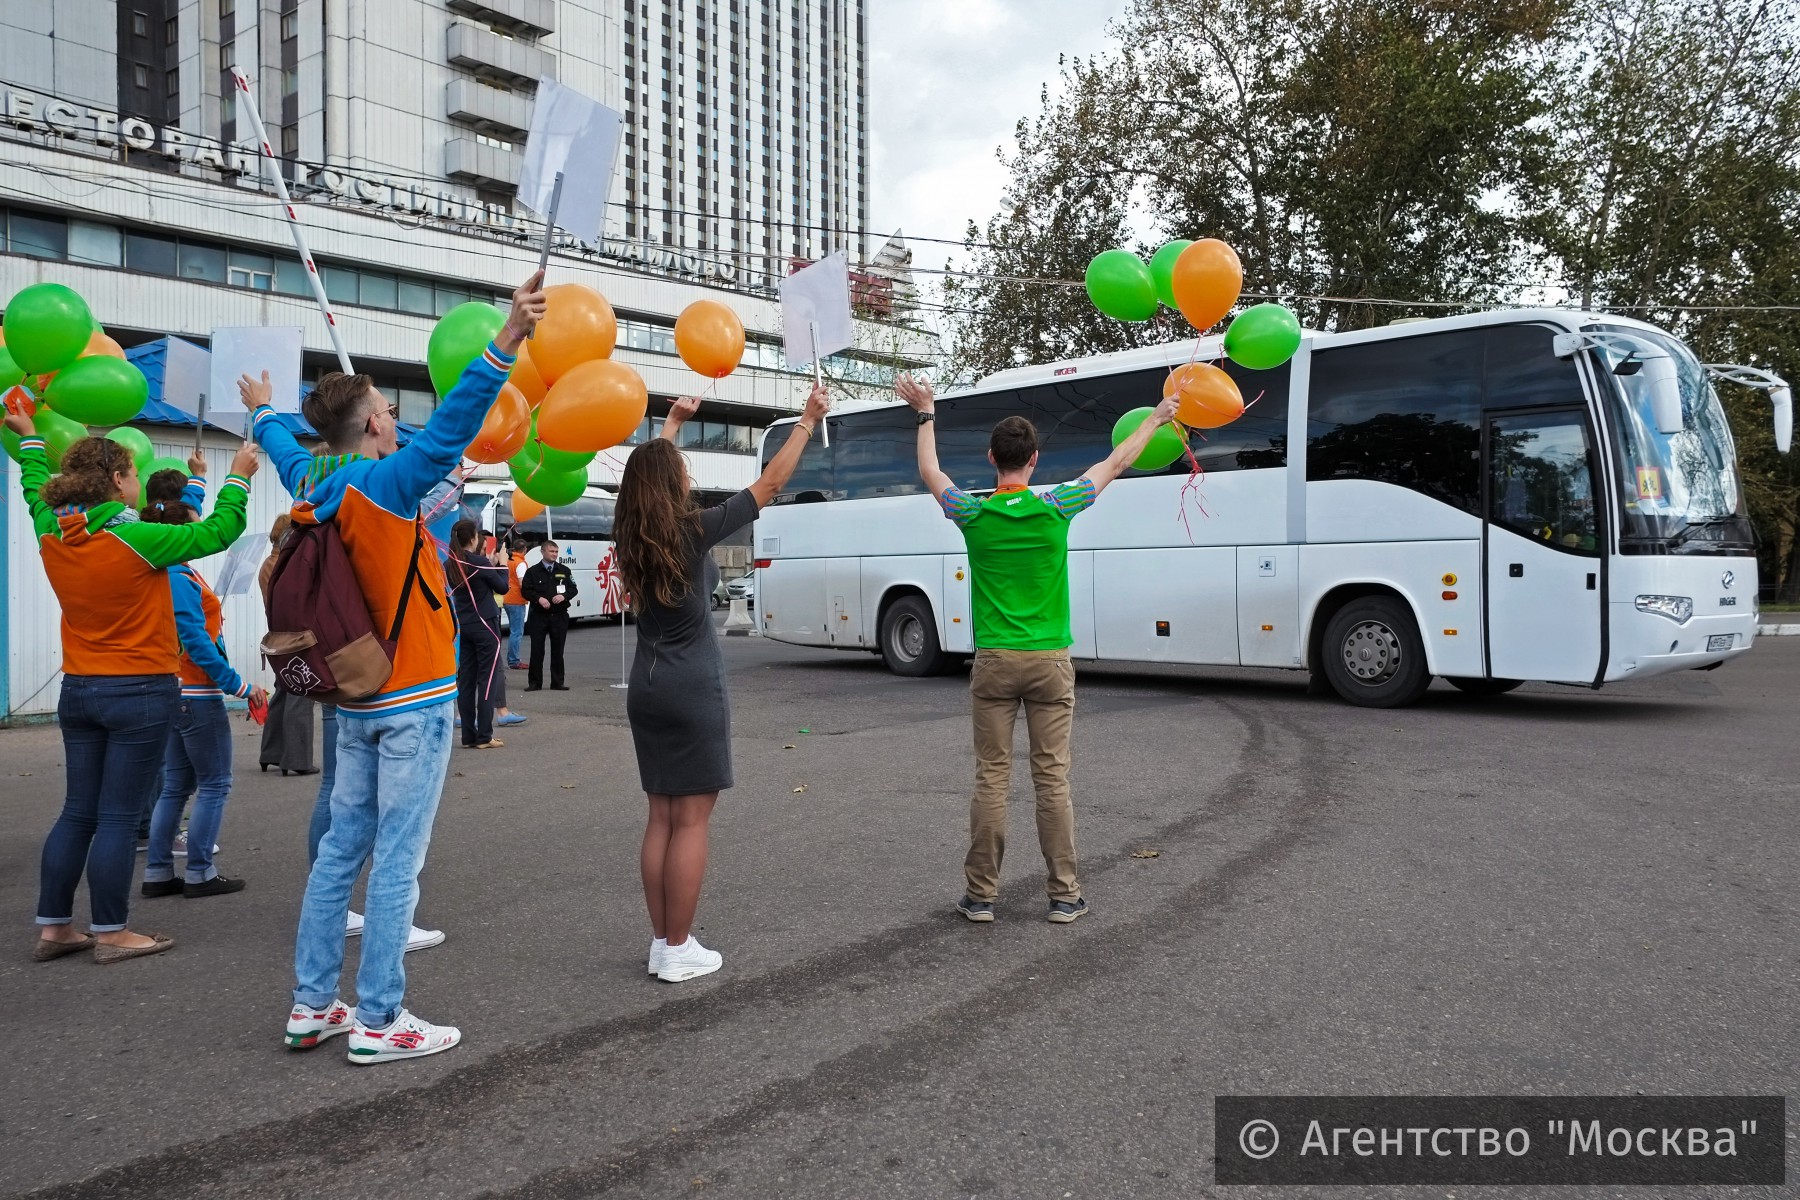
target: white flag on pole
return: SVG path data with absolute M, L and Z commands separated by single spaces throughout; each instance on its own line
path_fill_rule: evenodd
M 207 350 L 183 339 L 171 336 L 165 339 L 165 348 L 162 399 L 167 403 L 190 416 L 198 418 L 201 396 L 209 391 L 211 355 Z
M 213 590 L 222 598 L 248 592 L 257 578 L 269 547 L 267 535 L 259 530 L 242 534 L 230 548 Z
M 562 193 L 556 209 L 556 225 L 590 246 L 600 243 L 616 157 L 623 133 L 623 114 L 547 78 L 540 79 L 518 187 L 517 198 L 541 218 L 550 215 L 557 174 L 563 174 Z
M 268 370 L 272 384 L 271 405 L 278 412 L 298 413 L 302 360 L 303 330 L 299 327 L 226 327 L 213 330 L 206 421 L 239 436 L 245 436 L 248 414 L 239 398 L 238 381 L 245 374 L 255 379 Z
M 786 277 L 780 284 L 785 354 L 790 368 L 813 363 L 854 344 L 854 329 L 851 314 L 847 258 L 840 250 Z M 817 346 L 811 339 L 816 328 Z

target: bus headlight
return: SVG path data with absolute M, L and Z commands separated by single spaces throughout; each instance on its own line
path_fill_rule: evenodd
M 1684 624 L 1691 618 L 1693 611 L 1693 603 L 1691 597 L 1660 595 L 1638 595 L 1635 602 L 1637 609 L 1642 612 L 1655 614 L 1671 620 L 1678 624 Z

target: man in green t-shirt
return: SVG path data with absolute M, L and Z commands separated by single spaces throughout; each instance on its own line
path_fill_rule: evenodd
M 918 413 L 918 459 L 922 479 L 963 533 L 970 561 L 975 657 L 970 680 L 977 775 L 971 810 L 971 845 L 965 860 L 966 889 L 957 909 L 970 921 L 992 922 L 1003 853 L 1015 723 L 1020 706 L 1025 707 L 1036 796 L 1036 824 L 1048 874 L 1049 921 L 1070 924 L 1088 911 L 1077 879 L 1073 810 L 1068 780 L 1074 697 L 1067 561 L 1069 523 L 1140 456 L 1154 431 L 1174 419 L 1176 400 L 1166 400 L 1114 452 L 1075 481 L 1038 494 L 1028 488 L 1039 457 L 1036 428 L 1024 416 L 1005 417 L 992 431 L 988 457 L 997 474 L 995 492 L 984 501 L 960 489 L 939 467 L 934 436 L 935 404 L 930 385 L 902 375 L 896 393 Z

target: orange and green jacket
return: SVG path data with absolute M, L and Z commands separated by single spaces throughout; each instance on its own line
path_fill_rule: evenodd
M 117 676 L 178 674 L 181 650 L 166 567 L 226 550 L 244 531 L 250 483 L 238 475 L 227 476 L 210 517 L 186 525 L 139 523 L 134 512 L 118 500 L 87 508 L 52 509 L 39 495 L 51 475 L 42 437 L 29 436 L 19 439 L 21 481 L 47 575 L 62 607 L 63 670 L 67 675 Z
M 384 633 L 394 620 L 417 539 L 424 538 L 414 588 L 428 590 L 440 603 L 434 608 L 420 589 L 410 599 L 394 656 L 393 672 L 383 690 L 358 702 L 338 702 L 339 717 L 366 718 L 408 711 L 451 700 L 456 696 L 456 628 L 442 563 L 422 526 L 419 510 L 423 498 L 460 464 L 464 450 L 475 436 L 515 361 L 492 344 L 468 366 L 424 427 L 405 446 L 379 461 L 355 454 L 315 457 L 300 445 L 269 406 L 258 408 L 251 419 L 255 438 L 270 455 L 287 489 L 297 499 L 290 516 L 299 525 L 334 519 L 376 629 Z

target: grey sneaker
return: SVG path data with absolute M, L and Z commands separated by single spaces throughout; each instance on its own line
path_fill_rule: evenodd
M 1078 898 L 1075 902 L 1057 901 L 1050 903 L 1047 919 L 1053 923 L 1071 923 L 1087 913 L 1088 909 L 1085 900 Z
M 995 908 L 993 903 L 977 901 L 966 895 L 956 905 L 956 910 L 969 921 L 982 923 L 995 921 Z

